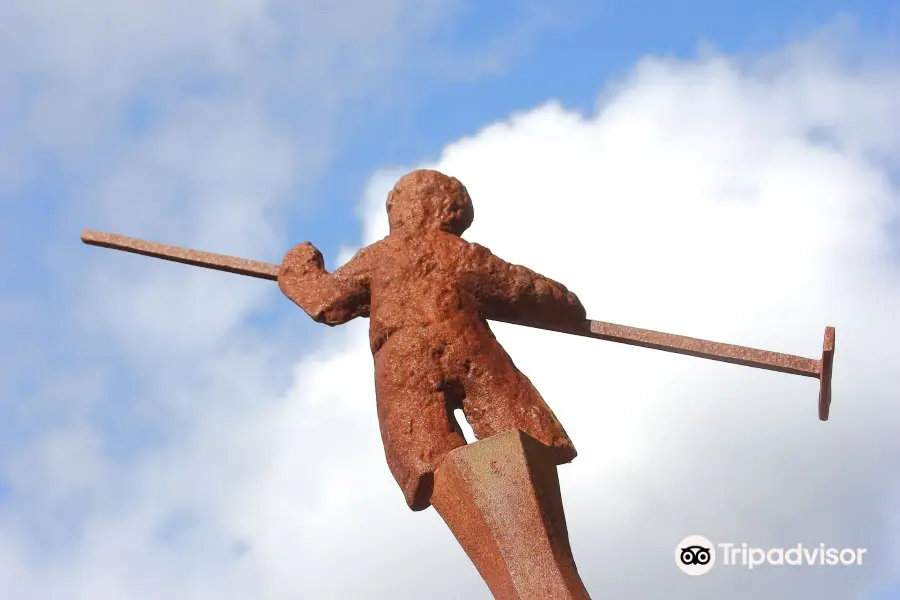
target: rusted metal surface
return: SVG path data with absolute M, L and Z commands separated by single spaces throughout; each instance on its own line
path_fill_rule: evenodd
M 819 404 L 819 419 L 824 421 L 828 420 L 831 398 L 831 378 L 835 338 L 834 327 L 826 327 L 822 359 L 816 359 L 633 327 L 588 319 L 563 327 L 558 325 L 486 314 L 489 320 L 509 323 L 669 352 L 756 368 L 815 378 L 820 380 Z M 187 264 L 276 281 L 280 265 L 250 260 L 151 242 L 116 234 L 87 230 L 82 233 L 82 239 L 86 244 L 105 247 Z
M 820 383 L 819 398 L 819 417 L 823 422 L 828 420 L 830 409 L 833 359 L 835 344 L 835 328 L 830 326 L 825 328 L 822 358 L 818 360 L 789 354 L 724 343 L 593 320 L 586 320 L 569 329 L 547 326 L 539 323 L 507 322 L 625 344 L 762 369 L 819 379 Z
M 377 410 L 387 464 L 412 511 L 435 505 L 498 598 L 513 600 L 559 600 L 588 598 L 572 561 L 556 476 L 556 466 L 573 460 L 577 453 L 564 428 L 527 377 L 521 373 L 491 331 L 490 319 L 821 379 L 819 418 L 828 419 L 835 330 L 828 327 L 822 361 L 586 319 L 584 307 L 567 287 L 524 267 L 501 260 L 484 247 L 461 238 L 475 216 L 468 192 L 458 180 L 434 171 L 420 169 L 401 178 L 387 197 L 389 236 L 359 251 L 349 262 L 332 273 L 326 271 L 322 254 L 309 241 L 296 246 L 276 265 L 90 231 L 81 234 L 85 243 L 278 282 L 280 290 L 317 322 L 335 326 L 363 316 L 369 318 L 369 341 L 374 363 Z M 453 413 L 461 408 L 479 442 L 468 446 Z
M 91 230 L 84 230 L 81 235 L 81 239 L 85 244 L 119 250 L 185 264 L 263 279 L 276 281 L 279 266 L 273 264 L 212 253 L 152 242 L 117 234 Z
M 821 371 L 819 376 L 820 382 L 819 405 L 819 417 L 821 421 L 827 421 L 829 417 L 831 401 L 831 388 L 833 364 L 835 345 L 835 328 L 831 327 L 827 327 L 825 333 L 822 358 L 820 362 Z
M 432 503 L 476 567 L 497 600 L 589 600 L 589 595 L 579 576 L 571 550 L 555 462 L 551 450 L 520 431 L 512 430 L 452 451 L 437 469 Z
M 466 444 L 452 411 L 462 409 L 476 437 L 480 439 L 517 428 L 554 450 L 558 465 L 573 460 L 577 450 L 549 406 L 500 345 L 482 316 L 482 306 L 505 318 L 537 319 L 564 328 L 585 320 L 585 310 L 577 298 L 561 284 L 521 266 L 507 263 L 483 247 L 460 238 L 475 215 L 467 190 L 458 180 L 434 171 L 421 170 L 401 178 L 387 198 L 390 235 L 361 250 L 335 273 L 326 272 L 322 255 L 311 243 L 300 244 L 285 255 L 277 280 L 283 293 L 316 321 L 335 326 L 358 317 L 369 317 L 369 342 L 374 359 L 376 404 L 387 462 L 411 509 L 422 510 L 429 506 L 434 472 L 450 451 Z

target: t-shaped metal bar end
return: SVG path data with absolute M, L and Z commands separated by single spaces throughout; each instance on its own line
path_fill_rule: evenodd
M 829 417 L 831 398 L 832 371 L 835 345 L 835 327 L 826 327 L 824 337 L 822 358 L 820 362 L 820 369 L 819 417 L 821 421 L 827 421 Z

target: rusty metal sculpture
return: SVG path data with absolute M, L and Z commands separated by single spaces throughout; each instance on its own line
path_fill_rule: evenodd
M 334 326 L 362 316 L 370 318 L 369 341 L 374 360 L 377 409 L 387 463 L 412 511 L 435 507 L 498 600 L 545 600 L 590 599 L 574 564 L 569 544 L 556 467 L 575 458 L 577 451 L 558 420 L 526 376 L 520 372 L 492 334 L 488 319 L 652 348 L 820 379 L 819 418 L 828 420 L 835 329 L 826 328 L 822 358 L 818 360 L 588 320 L 582 305 L 564 286 L 530 270 L 498 259 L 487 249 L 459 237 L 472 223 L 474 212 L 468 192 L 459 181 L 436 171 L 419 170 L 402 177 L 387 198 L 390 235 L 363 249 L 335 273 L 327 273 L 321 253 L 308 242 L 296 246 L 276 265 L 174 247 L 101 232 L 84 231 L 84 243 L 275 281 L 284 294 L 318 322 Z M 453 414 L 460 407 L 479 441 L 468 445 Z

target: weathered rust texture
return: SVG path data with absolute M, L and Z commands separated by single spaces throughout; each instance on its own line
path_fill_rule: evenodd
M 436 472 L 432 502 L 489 587 L 496 600 L 589 600 L 589 595 L 580 578 L 571 551 L 554 457 L 551 449 L 518 430 L 512 430 L 451 451 Z
M 565 326 L 555 323 L 491 313 L 491 306 L 481 306 L 481 314 L 487 319 L 659 350 L 745 366 L 820 379 L 819 406 L 819 418 L 824 421 L 828 419 L 831 400 L 831 380 L 835 331 L 833 327 L 826 327 L 822 358 L 818 360 L 799 356 L 716 342 L 611 323 L 586 319 Z M 82 233 L 82 240 L 87 244 L 116 249 L 173 261 L 265 279 L 276 280 L 280 265 L 250 260 L 145 241 L 116 234 L 87 230 Z
M 827 327 L 821 360 L 817 360 L 590 320 L 577 297 L 563 285 L 526 268 L 503 261 L 483 247 L 460 238 L 475 216 L 467 190 L 459 181 L 435 171 L 419 170 L 402 177 L 387 198 L 390 235 L 358 252 L 346 265 L 329 274 L 319 251 L 307 241 L 287 252 L 280 266 L 85 230 L 81 239 L 86 243 L 278 282 L 283 293 L 318 322 L 334 326 L 358 317 L 370 318 L 369 340 L 374 362 L 377 412 L 388 465 L 413 511 L 435 506 L 499 600 L 559 600 L 589 598 L 572 561 L 555 466 L 572 460 L 577 453 L 567 433 L 526 376 L 519 371 L 491 332 L 487 319 L 552 330 L 820 379 L 819 417 L 828 419 L 835 330 Z M 479 441 L 467 446 L 453 413 L 460 407 Z
M 435 469 L 450 451 L 466 444 L 452 411 L 461 408 L 478 439 L 518 428 L 552 449 L 557 464 L 571 461 L 577 453 L 564 429 L 526 376 L 517 368 L 492 333 L 481 311 L 506 318 L 532 320 L 564 328 L 585 321 L 585 310 L 577 298 L 562 285 L 528 269 L 499 260 L 488 249 L 460 238 L 474 218 L 473 206 L 465 187 L 457 180 L 432 170 L 418 170 L 400 179 L 386 201 L 391 234 L 358 252 L 348 263 L 333 273 L 325 272 L 322 254 L 309 243 L 300 244 L 285 255 L 277 280 L 283 292 L 317 321 L 335 326 L 360 316 L 370 318 L 369 342 L 374 358 L 377 411 L 388 465 L 413 511 L 429 507 Z
M 551 330 L 558 332 L 609 341 L 761 369 L 820 379 L 819 404 L 819 417 L 823 422 L 828 420 L 831 397 L 832 368 L 835 338 L 835 328 L 826 326 L 822 358 L 818 360 L 799 356 L 673 334 L 593 320 L 585 320 L 566 329 L 538 323 L 498 317 L 493 320 Z
M 827 421 L 829 417 L 831 401 L 831 387 L 833 364 L 835 345 L 835 327 L 826 327 L 825 335 L 823 343 L 823 351 L 822 358 L 819 362 L 821 371 L 820 376 L 819 411 L 819 417 L 821 421 Z
M 279 265 L 190 249 L 147 241 L 116 234 L 90 230 L 84 230 L 81 235 L 81 239 L 85 244 L 125 251 L 161 259 L 242 275 L 276 281 Z

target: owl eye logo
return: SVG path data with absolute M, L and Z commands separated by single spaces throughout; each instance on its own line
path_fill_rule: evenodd
M 678 568 L 687 575 L 692 576 L 704 575 L 712 569 L 716 562 L 716 553 L 713 542 L 704 536 L 694 535 L 684 538 L 675 548 L 675 561 Z
M 681 548 L 680 561 L 685 565 L 698 565 L 703 566 L 709 564 L 711 557 L 710 548 L 697 545 L 689 546 L 690 547 Z

